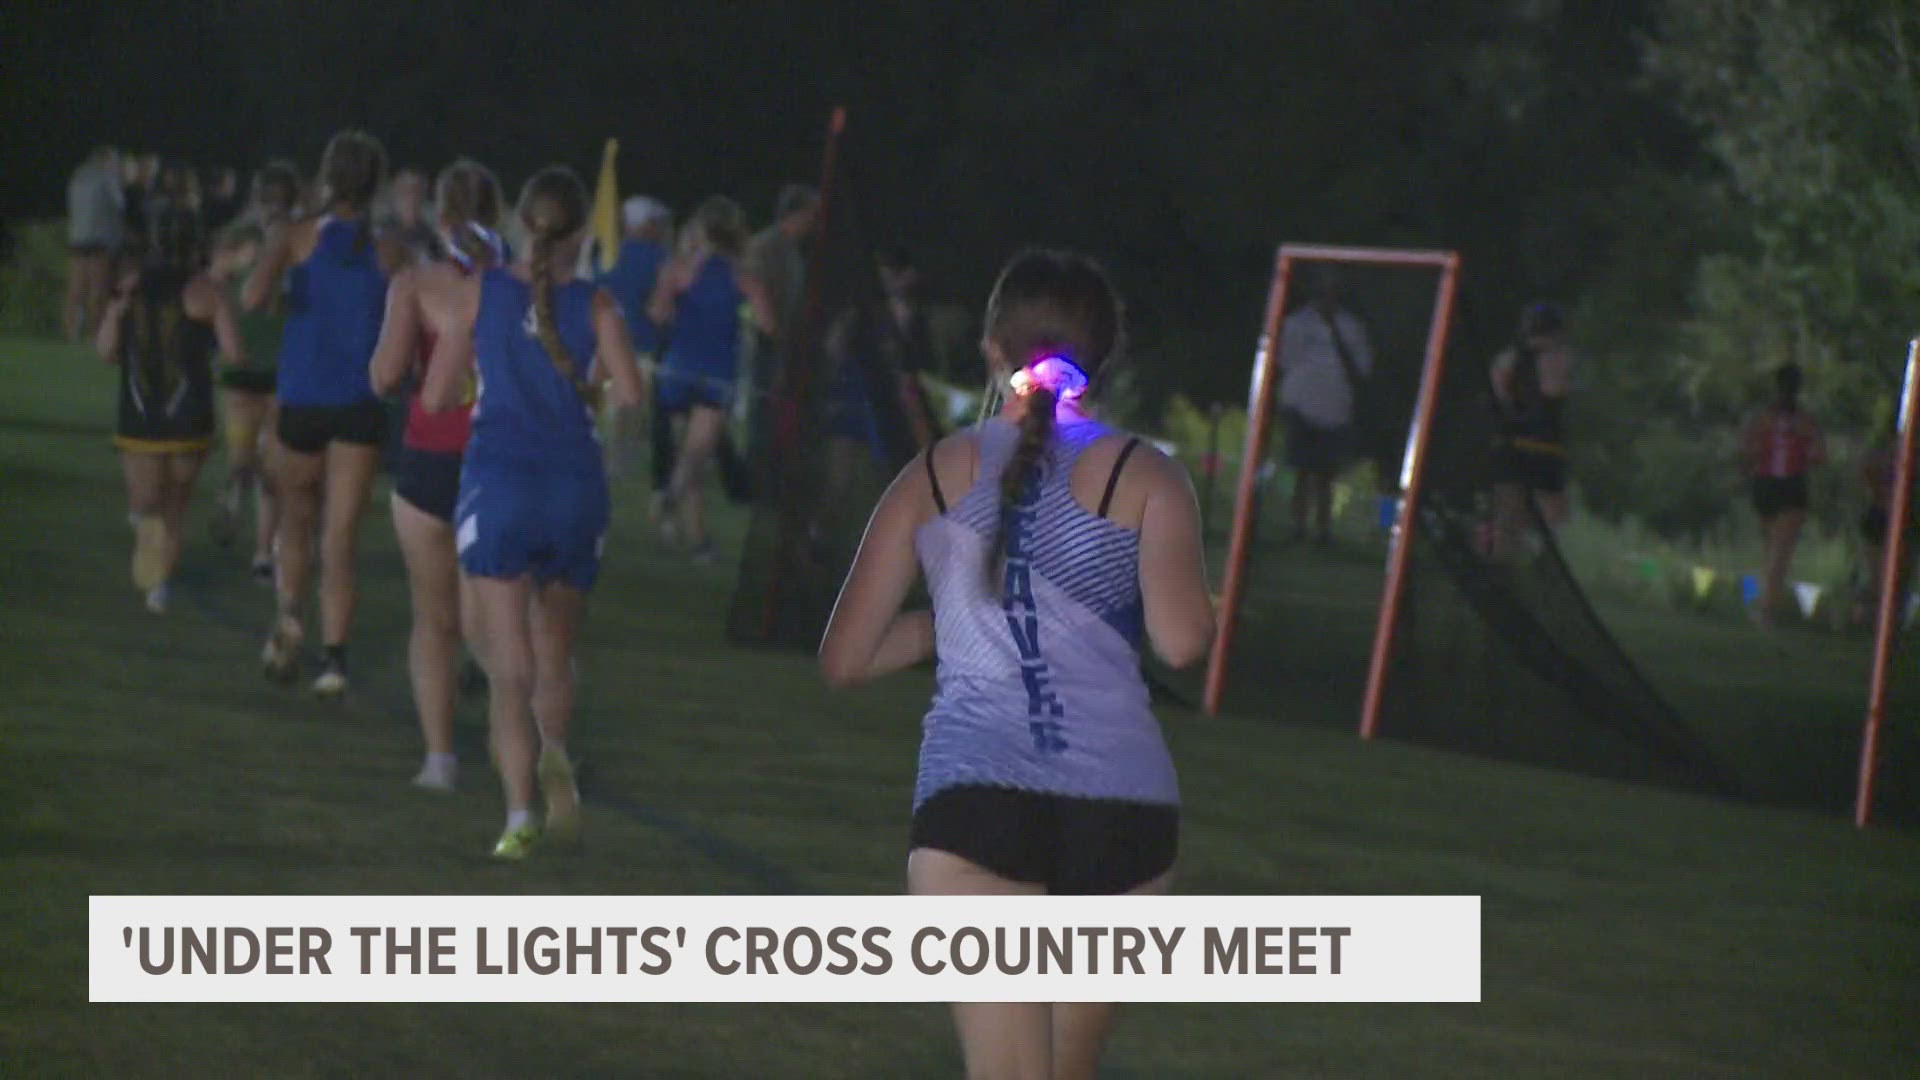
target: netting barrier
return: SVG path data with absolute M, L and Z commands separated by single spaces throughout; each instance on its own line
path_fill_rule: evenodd
M 1282 245 L 1255 368 L 1246 450 L 1223 591 L 1223 630 L 1208 671 L 1205 700 L 1209 710 L 1362 715 L 1362 733 L 1587 773 L 1727 794 L 1736 786 L 1706 745 L 1684 724 L 1607 631 L 1531 506 L 1529 536 L 1511 553 L 1489 549 L 1497 428 L 1485 366 L 1446 363 L 1446 344 L 1460 266 L 1454 253 Z M 1287 364 L 1285 322 L 1309 307 L 1290 307 L 1302 262 L 1340 267 L 1339 305 L 1370 329 L 1374 371 L 1357 385 L 1348 456 L 1359 459 L 1335 494 L 1359 529 L 1375 522 L 1372 541 L 1342 535 L 1331 552 L 1290 534 L 1286 472 L 1269 464 L 1268 445 L 1283 434 L 1274 397 Z

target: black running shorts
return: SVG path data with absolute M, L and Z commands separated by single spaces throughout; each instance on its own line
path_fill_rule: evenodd
M 323 452 L 328 444 L 336 441 L 371 447 L 380 447 L 386 435 L 388 419 L 385 407 L 377 398 L 342 406 L 298 406 L 282 404 L 279 409 L 277 433 L 280 440 L 288 449 L 300 454 L 317 454 Z
M 960 785 L 937 791 L 914 812 L 911 834 L 911 846 L 949 852 L 1009 880 L 1041 885 L 1052 895 L 1113 895 L 1129 892 L 1167 873 L 1174 865 L 1178 843 L 1179 814 L 1176 806 L 1119 800 L 1080 798 L 981 785 Z
M 441 453 L 403 446 L 398 455 L 394 471 L 394 493 L 423 512 L 451 524 L 458 499 L 463 455 L 456 453 Z
M 1784 477 L 1753 477 L 1751 484 L 1751 497 L 1757 516 L 1763 521 L 1768 521 L 1781 514 L 1793 510 L 1805 511 L 1809 505 L 1808 481 L 1805 475 Z

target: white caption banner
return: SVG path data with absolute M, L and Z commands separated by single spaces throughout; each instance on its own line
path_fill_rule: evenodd
M 93 1002 L 903 1002 L 992 1001 L 1252 1002 L 1478 1002 L 1481 984 L 1479 897 L 1407 897 L 409 896 L 91 896 L 88 991 Z

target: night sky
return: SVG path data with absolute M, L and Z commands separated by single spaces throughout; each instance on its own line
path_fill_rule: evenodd
M 681 210 L 715 190 L 736 196 L 761 223 L 781 182 L 813 176 L 830 108 L 847 106 L 850 190 L 874 239 L 911 244 L 942 295 L 977 304 L 996 265 L 1021 242 L 1069 243 L 1107 259 L 1128 294 L 1143 355 L 1182 358 L 1145 373 L 1148 384 L 1216 398 L 1241 396 L 1274 244 L 1282 239 L 1451 247 L 1466 253 L 1465 336 L 1492 342 L 1523 298 L 1572 295 L 1609 251 L 1608 195 L 1645 169 L 1669 167 L 1690 153 L 1684 131 L 1643 88 L 1634 41 L 1642 4 L 1609 0 L 1400 0 L 1059 3 L 521 3 L 508 0 L 10 3 L 0 13 L 6 168 L 0 171 L 0 216 L 57 215 L 67 173 L 98 141 L 243 169 L 282 155 L 311 170 L 330 131 L 359 124 L 384 138 L 394 163 L 432 170 L 463 153 L 493 166 L 510 186 L 547 161 L 565 160 L 590 176 L 604 137 L 620 137 L 623 188 L 653 192 Z

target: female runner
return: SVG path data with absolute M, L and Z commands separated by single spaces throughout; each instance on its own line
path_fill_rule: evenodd
M 924 723 L 907 880 L 914 894 L 1115 894 L 1164 892 L 1175 859 L 1178 819 L 1176 777 L 1139 668 L 1141 632 L 1167 663 L 1182 667 L 1203 658 L 1214 633 L 1196 501 L 1185 471 L 1149 445 L 1091 419 L 1084 405 L 1121 345 L 1120 303 L 1099 266 L 1081 255 L 1028 250 L 1004 268 L 987 308 L 984 350 L 993 384 L 1013 391 L 998 416 L 937 443 L 906 467 L 881 499 L 830 621 L 820 652 L 825 677 L 835 686 L 863 682 L 934 656 L 939 688 Z M 1110 1004 L 956 1004 L 953 1006 L 969 1077 L 1092 1078 L 1111 1015 Z M 918 572 L 924 572 L 933 611 L 901 611 Z
M 677 515 L 678 533 L 690 545 L 696 562 L 712 562 L 717 555 L 705 529 L 703 479 L 705 468 L 723 437 L 738 374 L 741 306 L 746 302 L 763 332 L 774 332 L 775 312 L 767 290 L 741 263 L 745 237 L 743 213 L 732 200 L 714 195 L 701 204 L 691 219 L 688 242 L 660 274 L 648 311 L 657 326 L 673 325 L 657 383 L 656 424 L 682 412 L 687 416 L 683 440 L 663 500 L 662 513 Z
M 1774 371 L 1775 396 L 1771 405 L 1750 420 L 1744 434 L 1745 465 L 1755 512 L 1762 525 L 1764 554 L 1759 593 L 1752 614 L 1757 624 L 1769 627 L 1786 591 L 1787 576 L 1810 506 L 1809 473 L 1825 461 L 1825 441 L 1819 425 L 1800 408 L 1802 373 L 1798 365 L 1787 363 Z
M 610 381 L 615 404 L 629 407 L 640 402 L 644 390 L 621 310 L 610 294 L 573 275 L 586 218 L 586 191 L 572 170 L 551 166 L 527 181 L 516 210 L 530 247 L 511 269 L 493 268 L 456 282 L 446 329 L 438 334 L 421 398 L 430 411 L 459 407 L 467 380 L 477 365 L 478 387 L 455 517 L 460 563 L 485 644 L 491 740 L 506 795 L 507 822 L 493 853 L 504 860 L 524 858 L 544 834 L 531 809 L 537 778 L 547 806 L 543 832 L 564 840 L 579 832 L 579 805 L 565 743 L 574 697 L 572 660 L 585 598 L 598 573 L 601 547 L 610 516 L 608 484 L 591 405 L 595 382 Z
M 409 579 L 413 614 L 408 653 L 410 675 L 427 756 L 414 784 L 433 790 L 453 790 L 458 768 L 452 733 L 463 613 L 453 522 L 463 456 L 470 434 L 470 409 L 461 405 L 444 412 L 428 412 L 416 391 L 410 403 L 390 505 Z M 417 380 L 452 309 L 451 297 L 459 281 L 504 263 L 506 250 L 498 232 L 502 200 L 494 174 L 473 161 L 461 160 L 443 170 L 435 185 L 440 239 L 447 256 L 444 261 L 399 271 L 389 290 L 386 317 L 369 373 L 374 391 L 386 396 Z
M 229 364 L 241 361 L 241 343 L 234 315 L 223 293 L 204 271 L 199 225 L 187 208 L 174 205 L 149 221 L 148 245 L 139 264 L 126 259 L 96 339 L 99 355 L 120 368 L 116 445 L 120 450 L 136 537 L 131 574 L 150 611 L 161 614 L 166 609 L 169 582 L 182 550 L 182 528 L 194 485 L 213 435 L 214 415 L 212 359 L 217 350 Z
M 323 667 L 312 688 L 323 695 L 339 695 L 347 689 L 347 643 L 356 597 L 354 566 L 358 526 L 378 463 L 386 415 L 369 382 L 368 367 L 379 333 L 389 270 L 398 255 L 377 245 L 367 215 L 385 173 L 385 153 L 378 141 L 362 131 L 336 133 L 327 146 L 320 171 L 325 214 L 270 231 L 243 293 L 248 310 L 262 310 L 285 275 L 288 317 L 277 379 L 279 406 L 274 489 L 281 501 L 277 542 L 277 599 L 275 621 L 262 655 L 269 676 L 286 682 L 296 677 L 304 630 L 300 615 L 311 573 L 316 522 L 320 531 L 320 605 L 324 651 Z
M 279 290 L 275 290 L 260 310 L 247 311 L 242 301 L 245 284 L 267 232 L 291 221 L 300 185 L 296 171 L 283 161 L 264 166 L 253 181 L 253 204 L 246 218 L 230 227 L 214 265 L 215 277 L 230 282 L 230 294 L 239 314 L 239 326 L 250 364 L 221 371 L 228 459 L 227 474 L 212 522 L 216 542 L 227 547 L 236 535 L 249 491 L 254 503 L 254 550 L 250 568 L 255 578 L 269 587 L 273 584 L 272 550 L 277 517 L 266 463 L 276 411 L 275 392 L 276 368 L 271 358 L 277 356 L 285 325 Z

